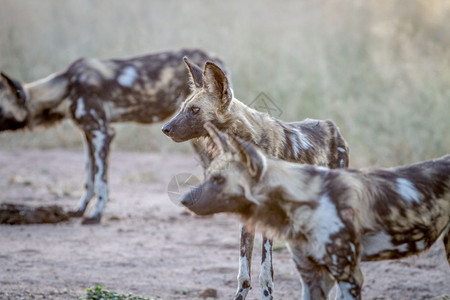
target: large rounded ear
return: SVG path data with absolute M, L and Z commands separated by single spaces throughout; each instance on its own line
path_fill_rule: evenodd
M 197 88 L 201 88 L 203 85 L 203 73 L 201 68 L 190 60 L 185 56 L 183 59 L 189 71 L 191 81 L 194 85 Z
M 230 103 L 233 97 L 230 85 L 227 77 L 224 71 L 218 66 L 212 62 L 206 62 L 203 74 L 203 78 L 205 87 L 209 93 L 213 94 L 220 102 L 219 104 L 221 109 L 226 109 Z
M 9 77 L 4 73 L 2 72 L 1 71 L 0 75 L 3 82 L 10 90 L 11 92 L 15 97 L 19 104 L 24 104 L 26 100 L 26 95 L 24 90 L 20 82 Z
M 210 122 L 205 122 L 204 127 L 207 131 L 212 140 L 220 152 L 221 153 L 223 153 L 231 151 L 231 150 L 228 143 L 226 134 L 221 132 L 219 129 Z
M 228 135 L 227 138 L 229 143 L 239 154 L 239 156 L 243 163 L 246 164 L 248 171 L 253 178 L 258 181 L 265 173 L 267 169 L 267 160 L 263 153 L 251 142 L 244 141 L 238 137 L 232 135 Z

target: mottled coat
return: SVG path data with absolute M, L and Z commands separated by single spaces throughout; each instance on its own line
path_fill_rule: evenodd
M 360 299 L 363 277 L 359 262 L 399 258 L 418 253 L 429 248 L 440 236 L 444 237 L 448 263 L 450 264 L 450 155 L 437 159 L 398 168 L 362 170 L 340 169 L 334 170 L 315 166 L 295 164 L 267 157 L 254 146 L 234 137 L 225 135 L 209 124 L 207 128 L 222 153 L 208 167 L 204 183 L 183 198 L 182 203 L 194 212 L 203 215 L 221 212 L 230 212 L 240 215 L 245 223 L 258 228 L 270 236 L 277 236 L 287 241 L 294 261 L 301 276 L 303 288 L 303 299 L 326 299 L 334 283 L 338 283 L 338 299 Z
M 82 216 L 91 198 L 97 195 L 97 204 L 93 216 L 84 219 L 83 223 L 96 223 L 100 221 L 104 205 L 108 199 L 107 176 L 107 169 L 109 146 L 114 136 L 114 131 L 110 123 L 130 121 L 147 124 L 164 120 L 176 112 L 180 104 L 190 94 L 188 73 L 181 58 L 187 55 L 192 56 L 197 63 L 202 64 L 207 60 L 217 60 L 201 50 L 182 50 L 154 54 L 127 59 L 102 60 L 90 58 L 83 58 L 76 61 L 63 71 L 31 83 L 23 84 L 2 73 L 2 82 L 0 86 L 0 131 L 8 130 L 29 129 L 42 125 L 52 125 L 64 119 L 70 119 L 84 132 L 87 157 L 87 169 L 86 192 L 73 216 Z
M 210 122 L 223 131 L 237 136 L 248 143 L 255 144 L 267 154 L 273 157 L 293 162 L 325 166 L 331 168 L 340 168 L 347 167 L 349 163 L 349 152 L 347 144 L 336 125 L 331 120 L 315 120 L 309 119 L 299 122 L 287 123 L 272 117 L 268 114 L 254 110 L 233 97 L 231 85 L 225 71 L 213 62 L 207 62 L 203 70 L 187 59 L 186 63 L 191 75 L 193 92 L 190 96 L 182 105 L 180 110 L 176 116 L 162 128 L 163 132 L 177 142 L 194 139 L 197 151 L 200 155 L 205 169 L 218 154 L 204 127 L 205 123 Z M 238 279 L 238 287 L 235 300 L 244 300 L 250 290 L 250 268 L 254 235 L 251 230 L 241 227 L 241 254 Z M 272 242 L 264 237 L 263 243 L 262 268 L 260 278 L 262 299 L 272 299 L 273 289 L 273 276 L 271 256 Z

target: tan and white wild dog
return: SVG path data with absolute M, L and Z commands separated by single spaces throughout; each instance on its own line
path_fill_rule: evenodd
M 183 197 L 182 203 L 192 211 L 200 215 L 205 215 L 223 212 L 238 214 L 245 223 L 256 227 L 272 236 L 280 237 L 286 241 L 302 281 L 302 299 L 326 299 L 334 283 L 338 283 L 338 299 L 361 299 L 363 277 L 359 262 L 399 258 L 418 253 L 427 249 L 442 235 L 448 260 L 450 265 L 450 155 L 437 159 L 406 166 L 387 169 L 357 170 L 349 169 L 331 169 L 308 165 L 296 164 L 267 157 L 260 149 L 238 138 L 222 133 L 213 125 L 209 123 L 205 127 L 221 154 L 212 162 L 206 171 L 206 178 L 202 184 Z
M 100 223 L 103 208 L 108 199 L 107 170 L 109 147 L 114 135 L 111 123 L 124 122 L 152 123 L 162 121 L 176 112 L 180 104 L 190 94 L 188 73 L 181 58 L 189 54 L 197 64 L 202 64 L 207 60 L 220 61 L 201 50 L 192 49 L 159 53 L 127 59 L 102 60 L 90 58 L 83 58 L 74 62 L 65 70 L 34 82 L 23 84 L 2 73 L 0 84 L 0 131 L 23 129 L 32 129 L 41 125 L 51 126 L 64 119 L 69 118 L 83 131 L 87 157 L 87 169 L 86 190 L 76 211 L 72 212 L 72 216 L 79 217 L 83 215 L 90 200 L 96 195 L 97 201 L 93 215 L 84 219 L 83 224 Z
M 256 144 L 267 154 L 273 157 L 294 162 L 325 166 L 331 168 L 342 168 L 347 167 L 349 162 L 347 145 L 338 128 L 332 121 L 315 120 L 309 119 L 299 122 L 287 123 L 276 119 L 265 113 L 259 112 L 247 106 L 233 97 L 231 85 L 225 73 L 219 66 L 212 62 L 207 62 L 203 70 L 185 57 L 186 64 L 190 72 L 193 93 L 184 101 L 178 114 L 162 127 L 162 131 L 176 142 L 194 139 L 197 151 L 201 156 L 204 168 L 208 167 L 212 159 L 218 155 L 204 127 L 205 123 L 210 122 L 220 129 L 239 137 L 247 142 Z M 253 247 L 254 234 L 252 229 L 248 230 L 242 225 L 238 282 L 238 288 L 235 296 L 235 300 L 244 300 L 251 288 L 250 279 L 251 259 Z M 272 299 L 273 290 L 272 241 L 264 237 L 263 241 L 260 280 L 262 299 Z

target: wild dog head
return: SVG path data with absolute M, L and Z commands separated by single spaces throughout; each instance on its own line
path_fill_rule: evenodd
M 267 167 L 267 162 L 265 156 L 253 145 L 243 141 L 238 138 L 220 132 L 211 122 L 205 123 L 205 129 L 208 133 L 220 152 L 219 156 L 214 159 L 206 171 L 205 176 L 205 181 L 199 186 L 183 197 L 182 204 L 195 213 L 201 215 L 205 215 L 223 212 L 229 212 L 247 215 L 258 202 L 254 194 L 253 189 L 265 174 Z
M 28 111 L 26 104 L 26 92 L 21 83 L 20 82 L 9 77 L 5 74 L 1 72 L 0 91 L 0 131 L 20 129 L 26 127 L 27 123 Z
M 211 122 L 220 129 L 227 125 L 224 116 L 233 97 L 230 83 L 225 73 L 219 66 L 212 62 L 206 62 L 203 70 L 185 57 L 184 59 L 190 75 L 192 92 L 188 99 L 184 101 L 178 114 L 162 127 L 162 131 L 176 142 L 180 142 L 208 135 L 204 126 L 207 122 Z

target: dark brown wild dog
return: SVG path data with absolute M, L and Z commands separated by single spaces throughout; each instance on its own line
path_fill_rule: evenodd
M 359 262 L 401 258 L 427 250 L 442 235 L 448 260 L 450 265 L 450 155 L 437 159 L 406 166 L 387 169 L 357 170 L 347 169 L 331 169 L 308 165 L 296 164 L 270 158 L 252 144 L 221 132 L 210 123 L 206 127 L 220 153 L 207 168 L 205 182 L 183 197 L 182 204 L 201 216 L 222 212 L 238 214 L 245 223 L 261 230 L 271 236 L 280 237 L 286 241 L 302 281 L 302 299 L 326 299 L 334 283 L 338 283 L 337 299 L 361 299 L 363 277 Z
M 256 144 L 267 154 L 273 157 L 293 162 L 325 166 L 331 168 L 342 168 L 347 167 L 349 162 L 347 145 L 338 128 L 332 121 L 313 120 L 309 119 L 299 122 L 287 123 L 276 119 L 265 113 L 259 112 L 247 106 L 233 97 L 231 86 L 225 72 L 213 62 L 207 62 L 203 70 L 185 58 L 186 64 L 190 72 L 193 92 L 182 105 L 177 115 L 162 128 L 163 132 L 175 141 L 179 142 L 194 139 L 197 151 L 201 156 L 204 168 L 208 167 L 212 159 L 218 154 L 215 149 L 210 147 L 212 143 L 204 127 L 205 123 L 210 122 L 221 130 L 239 137 L 247 142 Z M 251 260 L 254 237 L 253 229 L 248 230 L 242 225 L 238 282 L 238 288 L 235 296 L 235 300 L 244 300 L 251 287 L 250 278 Z M 273 290 L 272 241 L 264 237 L 263 241 L 260 280 L 262 299 L 272 299 Z
M 93 215 L 84 219 L 82 224 L 100 223 L 103 208 L 108 199 L 107 170 L 109 147 L 114 135 L 111 123 L 122 122 L 154 123 L 162 121 L 175 113 L 181 102 L 190 94 L 188 73 L 181 58 L 188 55 L 197 63 L 202 64 L 207 60 L 214 60 L 220 62 L 203 51 L 194 49 L 160 53 L 127 59 L 102 60 L 90 58 L 82 58 L 72 63 L 65 71 L 53 74 L 43 79 L 31 83 L 23 84 L 2 73 L 0 84 L 0 131 L 23 129 L 32 129 L 38 126 L 51 126 L 66 118 L 70 118 L 84 133 L 87 158 L 87 168 L 86 190 L 76 211 L 72 212 L 73 216 L 79 217 L 83 215 L 90 200 L 96 195 L 97 201 Z

